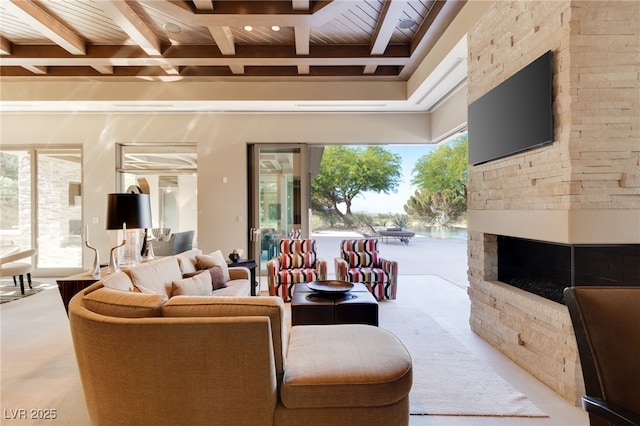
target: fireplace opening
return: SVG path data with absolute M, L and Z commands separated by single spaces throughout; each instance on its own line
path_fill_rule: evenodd
M 564 304 L 563 291 L 565 287 L 585 285 L 598 286 L 640 286 L 640 244 L 612 245 L 573 245 L 538 241 L 498 235 L 498 280 L 556 302 Z

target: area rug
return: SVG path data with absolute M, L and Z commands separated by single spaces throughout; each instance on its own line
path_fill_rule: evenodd
M 29 288 L 26 278 L 24 283 L 25 289 L 25 295 L 21 294 L 19 280 L 17 285 L 14 285 L 13 280 L 11 278 L 0 280 L 0 304 L 24 298 L 30 296 L 50 287 L 55 287 L 55 285 L 40 282 L 32 280 L 32 288 Z
M 411 354 L 413 365 L 413 384 L 410 394 L 410 414 L 415 415 L 523 417 L 547 417 L 546 413 L 533 404 L 526 396 L 515 389 L 451 335 L 427 314 L 408 306 L 392 302 L 381 302 L 381 327 L 393 332 L 403 343 Z

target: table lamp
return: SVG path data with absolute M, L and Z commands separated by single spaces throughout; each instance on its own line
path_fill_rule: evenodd
M 151 227 L 151 215 L 150 198 L 149 194 L 131 193 L 108 193 L 106 230 L 123 230 L 123 239 L 122 243 L 118 245 L 116 240 L 116 246 L 111 249 L 109 272 L 113 272 L 119 270 L 121 263 L 120 256 L 115 255 L 116 250 L 124 246 L 124 258 L 121 266 L 128 266 L 136 264 L 140 262 L 140 231 Z

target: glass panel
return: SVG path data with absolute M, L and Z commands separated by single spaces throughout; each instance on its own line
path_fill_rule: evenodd
M 197 149 L 196 145 L 129 145 L 121 144 L 122 154 L 121 166 L 123 170 L 150 170 L 195 171 L 197 168 Z
M 265 271 L 267 261 L 278 255 L 280 239 L 291 236 L 293 231 L 301 229 L 301 149 L 285 147 L 260 147 L 259 152 L 259 175 L 258 179 L 259 201 L 259 226 L 261 230 L 260 251 L 260 258 L 261 272 Z
M 6 253 L 32 247 L 31 216 L 32 203 L 31 198 L 31 156 L 29 151 L 2 151 L 0 157 L 0 253 Z
M 58 149 L 54 150 L 36 150 L 37 160 L 37 184 L 38 268 L 57 268 L 82 267 L 82 228 L 81 151 L 77 149 Z
M 130 145 L 122 144 L 120 148 L 120 191 L 126 191 L 132 186 L 145 186 L 149 189 L 152 213 L 153 228 L 169 228 L 171 233 L 192 230 L 196 231 L 193 243 L 197 246 L 197 147 L 193 145 Z

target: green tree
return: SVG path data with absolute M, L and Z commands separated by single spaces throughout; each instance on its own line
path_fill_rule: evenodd
M 467 136 L 465 135 L 418 159 L 412 172 L 413 176 L 411 183 L 419 188 L 415 195 L 410 198 L 405 206 L 405 210 L 408 214 L 420 217 L 430 217 L 444 225 L 455 221 L 462 217 L 466 211 L 468 158 L 467 153 Z
M 312 207 L 327 216 L 337 215 L 344 220 L 345 216 L 352 217 L 351 205 L 354 198 L 366 191 L 387 193 L 397 189 L 401 178 L 401 157 L 379 146 L 370 146 L 365 148 L 344 146 L 331 146 L 325 148 L 320 166 L 319 172 L 312 182 Z M 344 203 L 346 207 L 346 214 L 342 213 L 338 208 L 339 203 Z

